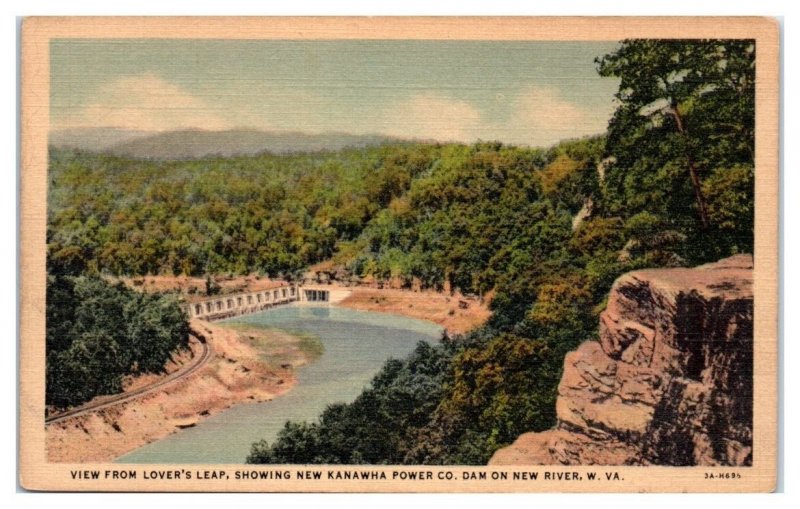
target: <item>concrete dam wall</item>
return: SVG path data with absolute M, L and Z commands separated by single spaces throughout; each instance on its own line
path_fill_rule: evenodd
M 325 303 L 330 302 L 330 290 L 315 288 L 304 288 L 297 285 L 287 284 L 264 290 L 212 296 L 194 299 L 184 305 L 184 309 L 189 317 L 212 321 L 262 311 L 280 305 L 296 302 L 306 302 Z

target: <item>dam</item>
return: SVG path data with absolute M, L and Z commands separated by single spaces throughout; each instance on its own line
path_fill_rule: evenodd
M 316 287 L 308 288 L 292 284 L 286 284 L 264 290 L 192 298 L 184 304 L 184 310 L 190 318 L 196 318 L 210 321 L 223 319 L 263 311 L 277 306 L 294 302 L 303 302 L 326 303 L 331 301 L 330 290 Z

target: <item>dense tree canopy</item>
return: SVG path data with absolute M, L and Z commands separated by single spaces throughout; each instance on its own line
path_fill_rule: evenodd
M 111 394 L 121 391 L 124 375 L 161 372 L 175 351 L 187 345 L 189 329 L 183 312 L 176 300 L 168 296 L 149 295 L 132 291 L 121 285 L 112 285 L 97 276 L 77 276 L 49 275 L 47 283 L 46 316 L 47 375 L 46 390 L 46 403 L 60 408 L 83 403 L 98 395 Z
M 754 148 L 755 70 L 755 42 L 747 40 L 626 40 L 618 50 L 597 60 L 600 75 L 620 77 L 621 81 L 617 98 L 620 104 L 610 123 L 606 147 L 613 160 L 606 172 L 610 212 L 634 218 L 638 223 L 651 223 L 650 227 L 673 232 L 669 242 L 662 246 L 690 263 L 716 258 L 728 252 L 752 252 L 752 199 Z M 739 216 L 738 221 L 728 222 L 725 217 Z
M 409 150 L 401 146 L 317 154 L 282 156 L 267 155 L 235 158 L 171 162 L 144 161 L 69 151 L 51 151 L 48 244 L 50 260 L 72 273 L 88 271 L 135 275 L 163 273 L 186 274 L 261 272 L 273 276 L 292 276 L 308 265 L 332 257 L 337 242 L 355 239 L 372 216 L 394 197 L 405 191 L 412 177 L 428 168 L 437 147 L 419 146 Z

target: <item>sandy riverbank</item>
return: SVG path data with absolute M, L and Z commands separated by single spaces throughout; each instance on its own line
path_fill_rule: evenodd
M 181 429 L 192 426 L 203 419 L 240 403 L 268 401 L 288 391 L 296 382 L 293 369 L 305 363 L 316 354 L 312 339 L 293 336 L 279 331 L 237 328 L 233 329 L 202 321 L 191 321 L 192 327 L 206 337 L 214 356 L 199 370 L 148 395 L 86 415 L 78 416 L 46 426 L 46 443 L 48 460 L 54 462 L 101 462 L 110 461 L 145 444 L 158 440 Z M 128 381 L 126 391 L 151 383 L 156 377 L 149 375 Z M 191 361 L 191 355 L 184 353 L 167 367 L 170 372 Z M 199 349 L 199 345 L 194 346 L 195 354 Z
M 363 286 L 346 287 L 335 284 L 318 286 L 320 288 L 335 288 L 349 291 L 350 294 L 334 305 L 360 310 L 390 313 L 430 321 L 442 326 L 451 333 L 461 333 L 466 332 L 486 322 L 492 313 L 488 308 L 488 301 L 481 303 L 476 299 L 467 298 L 457 293 L 453 295 L 431 291 L 422 290 L 380 289 Z

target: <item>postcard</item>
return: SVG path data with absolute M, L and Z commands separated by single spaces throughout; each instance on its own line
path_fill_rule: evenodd
M 22 21 L 19 483 L 33 491 L 364 492 L 760 492 L 775 490 L 777 476 L 779 36 L 775 20 L 749 17 L 397 18 L 40 17 Z

